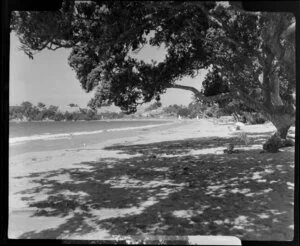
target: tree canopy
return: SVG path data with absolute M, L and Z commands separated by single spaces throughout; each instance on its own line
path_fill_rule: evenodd
M 278 129 L 284 126 L 285 130 L 295 121 L 295 17 L 290 13 L 247 12 L 242 10 L 237 2 L 187 2 L 167 1 L 161 2 L 143 1 L 92 1 L 86 2 L 64 1 L 61 10 L 54 12 L 30 12 L 22 11 L 13 13 L 11 27 L 18 35 L 24 52 L 32 58 L 35 53 L 45 49 L 55 50 L 61 48 L 71 48 L 71 53 L 68 59 L 70 66 L 74 69 L 83 89 L 88 92 L 94 91 L 95 95 L 88 105 L 93 108 L 114 104 L 127 113 L 135 112 L 138 105 L 156 99 L 170 87 L 192 91 L 198 100 L 209 102 L 234 98 L 240 100 L 249 107 L 266 115 Z M 142 49 L 145 45 L 164 46 L 167 54 L 164 61 L 147 63 L 134 58 L 132 54 Z M 184 76 L 196 76 L 200 69 L 210 69 L 203 83 L 205 90 L 201 92 L 192 87 L 175 83 Z M 217 93 L 212 93 L 218 87 Z

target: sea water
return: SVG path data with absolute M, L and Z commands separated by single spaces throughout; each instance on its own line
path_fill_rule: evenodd
M 130 132 L 133 130 L 146 130 L 155 127 L 165 125 L 169 125 L 171 121 L 140 120 L 142 121 L 134 120 L 103 120 L 99 121 L 88 121 L 42 122 L 9 122 L 9 148 L 10 156 L 27 152 L 38 151 L 62 149 L 66 149 L 86 146 L 92 144 L 98 143 L 105 140 L 113 138 L 130 136 Z

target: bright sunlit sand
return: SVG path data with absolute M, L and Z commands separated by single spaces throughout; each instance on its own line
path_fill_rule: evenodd
M 229 130 L 228 124 L 210 120 L 187 121 L 179 125 L 171 125 L 168 129 L 133 132 L 132 136 L 109 140 L 93 145 L 87 145 L 79 149 L 59 150 L 27 153 L 10 157 L 9 176 L 9 238 L 46 238 L 103 240 L 116 235 L 130 235 L 134 236 L 151 235 L 178 235 L 182 236 L 195 235 L 214 235 L 235 236 L 245 240 L 292 240 L 294 232 L 293 210 L 294 206 L 294 147 L 284 148 L 277 153 L 261 153 L 261 145 L 275 128 L 270 123 L 259 125 L 245 125 L 241 131 L 246 133 L 249 140 L 247 144 L 236 133 Z M 222 151 L 230 141 L 240 153 L 226 154 Z M 294 127 L 289 133 L 294 135 Z

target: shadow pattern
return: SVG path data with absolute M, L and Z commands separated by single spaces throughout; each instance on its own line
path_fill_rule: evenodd
M 294 181 L 294 159 L 293 150 L 271 154 L 267 153 L 261 154 L 259 149 L 248 150 L 238 154 L 211 154 L 187 155 L 191 150 L 195 150 L 221 147 L 230 141 L 239 147 L 240 141 L 236 136 L 229 139 L 217 138 L 203 138 L 135 145 L 115 145 L 105 150 L 116 150 L 133 155 L 140 154 L 129 159 L 103 158 L 93 162 L 85 162 L 77 164 L 86 165 L 86 169 L 79 168 L 63 169 L 41 173 L 33 173 L 29 176 L 38 186 L 21 192 L 29 206 L 36 209 L 33 216 L 40 216 L 49 217 L 53 216 L 66 217 L 65 222 L 56 228 L 39 231 L 30 231 L 22 234 L 19 238 L 60 238 L 71 234 L 82 235 L 98 230 L 106 230 L 112 235 L 217 235 L 236 236 L 243 240 L 292 240 L 294 234 L 293 225 L 293 211 L 294 191 L 292 185 Z M 261 134 L 257 137 L 251 134 L 255 144 L 263 142 Z M 40 193 L 45 193 L 47 197 L 37 201 L 34 196 Z M 67 180 L 62 181 L 56 178 L 60 176 L 68 176 Z

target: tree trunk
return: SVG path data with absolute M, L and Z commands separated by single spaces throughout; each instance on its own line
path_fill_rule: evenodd
M 295 144 L 294 140 L 290 139 L 287 138 L 287 134 L 290 127 L 294 122 L 295 121 L 295 117 L 291 115 L 287 114 L 271 114 L 273 115 L 269 115 L 269 118 L 276 128 L 277 132 L 269 138 L 267 140 L 263 145 L 263 150 L 267 152 L 271 152 L 274 153 L 278 152 L 280 148 L 294 146 Z
M 271 122 L 273 123 L 277 130 L 276 134 L 282 138 L 282 139 L 286 139 L 289 128 L 291 127 L 295 120 L 294 118 L 295 118 L 294 116 L 287 114 L 281 114 L 277 115 L 277 114 L 275 115 L 271 115 L 270 118 Z
M 290 127 L 290 125 L 285 126 L 284 124 L 282 127 L 277 128 L 277 133 L 279 137 L 280 135 L 280 138 L 285 139 L 286 139 L 288 131 Z

